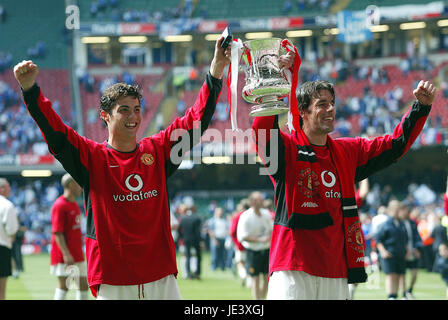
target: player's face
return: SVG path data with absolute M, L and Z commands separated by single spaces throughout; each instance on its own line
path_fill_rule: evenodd
M 335 116 L 336 112 L 334 104 L 334 99 L 330 91 L 322 89 L 323 90 L 319 90 L 317 97 L 312 99 L 310 104 L 307 110 L 299 112 L 303 120 L 303 128 L 306 128 L 315 134 L 321 135 L 325 135 L 332 132 L 334 129 Z
M 128 97 L 123 97 L 117 100 L 117 102 L 115 106 L 112 110 L 111 114 L 106 116 L 106 121 L 108 124 L 109 132 L 115 135 L 125 138 L 135 138 L 142 119 L 140 102 L 139 102 L 138 98 L 127 96 Z

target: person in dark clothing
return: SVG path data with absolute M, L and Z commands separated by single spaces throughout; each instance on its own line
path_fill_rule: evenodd
M 434 260 L 432 272 L 437 272 L 437 267 L 436 263 L 439 259 L 440 255 L 439 250 L 440 245 L 444 243 L 448 243 L 447 230 L 447 228 L 441 224 L 441 220 L 439 216 L 435 215 L 435 225 L 432 231 L 431 236 L 434 240 L 433 245 L 433 254 Z
M 423 247 L 422 241 L 417 229 L 417 223 L 410 218 L 410 209 L 408 205 L 403 204 L 399 211 L 399 217 L 404 224 L 407 233 L 408 239 L 408 245 L 409 251 L 406 257 L 406 269 L 410 269 L 411 277 L 410 282 L 408 287 L 406 287 L 406 275 L 404 274 L 401 278 L 401 285 L 403 292 L 403 298 L 408 299 L 415 299 L 413 292 L 413 288 L 415 284 L 417 279 L 418 267 L 418 263 L 421 256 L 421 251 Z
M 202 223 L 200 217 L 196 214 L 196 210 L 194 206 L 190 207 L 192 208 L 187 209 L 186 214 L 181 220 L 179 226 L 179 233 L 184 242 L 186 262 L 186 268 L 187 278 L 192 279 L 200 279 L 201 267 L 201 225 Z M 191 269 L 191 263 L 190 265 L 192 249 L 194 249 L 196 254 L 196 266 L 194 274 L 192 274 Z
M 381 264 L 386 275 L 386 290 L 389 299 L 396 299 L 398 294 L 398 287 L 400 277 L 405 274 L 406 266 L 406 256 L 408 249 L 408 236 L 404 225 L 398 216 L 398 212 L 401 206 L 400 202 L 396 200 L 390 200 L 388 208 L 388 213 L 389 217 L 382 225 L 379 229 L 376 236 L 377 247 L 380 253 L 381 260 Z

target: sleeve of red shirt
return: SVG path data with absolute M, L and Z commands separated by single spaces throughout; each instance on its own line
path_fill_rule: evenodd
M 377 137 L 373 139 L 355 138 L 354 141 L 359 146 L 355 182 L 363 180 L 374 173 L 390 165 L 400 159 L 410 148 L 420 133 L 431 110 L 431 106 L 423 105 L 416 101 L 408 111 L 402 118 L 401 122 L 396 126 L 392 134 Z
M 49 150 L 77 182 L 83 187 L 89 184 L 87 171 L 88 163 L 88 145 L 89 141 L 86 137 L 81 137 L 75 130 L 65 124 L 58 114 L 53 110 L 51 101 L 45 97 L 36 82 L 28 91 L 22 91 L 24 102 L 30 114 L 40 129 L 43 137 L 48 145 Z
M 285 145 L 286 134 L 281 131 L 278 124 L 278 116 L 265 116 L 261 117 L 255 117 L 252 125 L 253 133 L 253 137 L 255 141 L 257 153 L 268 171 L 272 181 L 275 185 L 275 180 L 283 177 L 285 171 L 284 169 L 286 165 L 285 156 L 286 156 Z M 278 156 L 270 155 L 272 143 L 277 148 Z M 278 161 L 278 165 L 272 167 L 276 169 L 276 171 L 271 170 L 271 166 L 270 161 Z
M 180 164 L 180 161 L 175 161 L 171 158 L 171 151 L 176 152 L 177 160 L 182 159 L 183 155 L 192 149 L 194 145 L 198 144 L 202 135 L 208 127 L 210 123 L 216 107 L 222 88 L 222 79 L 215 78 L 209 73 L 207 73 L 205 81 L 201 88 L 194 105 L 187 109 L 184 116 L 175 119 L 168 128 L 153 136 L 153 138 L 160 140 L 164 148 L 166 159 L 173 161 L 167 161 L 166 172 L 168 177 L 175 171 Z M 176 144 L 178 147 L 172 150 Z

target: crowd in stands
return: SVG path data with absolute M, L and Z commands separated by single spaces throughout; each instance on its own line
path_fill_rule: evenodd
M 145 10 L 133 8 L 129 6 L 124 7 L 118 0 L 95 0 L 90 3 L 90 13 L 91 17 L 98 21 L 129 22 L 151 22 L 155 23 L 160 22 L 165 22 L 173 19 L 184 18 L 188 18 L 192 17 L 193 11 L 193 0 L 179 1 L 179 5 L 172 7 L 167 7 L 162 10 Z
M 334 1 L 332 0 L 297 0 L 295 1 L 287 0 L 283 2 L 282 12 L 284 15 L 288 15 L 291 11 L 295 11 L 294 6 L 298 9 L 298 13 L 302 13 L 306 10 L 312 10 L 319 9 L 324 12 L 328 12 L 330 8 Z
M 156 23 L 169 21 L 173 19 L 181 19 L 199 17 L 206 19 L 208 15 L 207 7 L 199 1 L 187 0 L 179 0 L 178 5 L 171 7 L 167 7 L 161 10 L 147 10 L 140 8 L 136 8 L 129 5 L 125 5 L 118 0 L 93 0 L 90 3 L 89 13 L 90 11 L 90 17 L 98 21 L 129 22 L 149 22 Z M 285 0 L 281 6 L 281 11 L 283 15 L 298 14 L 303 14 L 304 11 L 314 10 L 319 10 L 323 12 L 328 12 L 335 0 Z
M 11 67 L 12 63 L 12 54 L 8 52 L 0 52 L 0 74 L 2 74 Z
M 21 99 L 19 93 L 11 88 L 6 82 L 0 80 L 0 155 L 9 154 L 15 155 L 18 154 L 29 154 L 44 155 L 48 154 L 48 149 L 39 129 L 35 124 L 33 119 L 29 115 L 27 110 Z M 60 114 L 60 101 L 56 100 L 53 103 L 54 110 Z M 74 117 L 72 115 L 70 119 L 63 119 L 69 124 Z
M 407 108 L 410 102 L 404 96 L 404 90 L 411 90 L 407 87 L 403 87 L 401 77 L 405 78 L 410 71 L 421 71 L 430 79 L 435 66 L 425 57 L 420 58 L 415 56 L 401 58 L 399 66 L 401 73 L 397 78 L 392 78 L 388 73 L 388 66 L 379 67 L 373 66 L 357 65 L 355 61 L 346 61 L 337 54 L 335 58 L 319 60 L 311 58 L 313 62 L 312 67 L 304 67 L 300 70 L 301 82 L 319 80 L 327 80 L 335 84 L 337 117 L 335 127 L 335 134 L 339 136 L 369 136 L 382 135 L 391 131 L 400 120 L 403 113 L 403 108 Z M 440 115 L 433 122 L 429 120 L 425 130 L 428 134 L 422 134 L 422 141 L 416 143 L 425 145 L 439 143 L 443 140 Z M 354 90 L 346 90 L 347 80 L 366 83 L 360 92 Z M 390 86 L 383 95 L 378 94 L 372 89 L 377 85 L 386 85 Z M 448 83 L 445 79 L 441 84 L 444 97 L 448 97 Z M 338 94 L 342 89 L 349 93 L 342 97 Z M 414 88 L 419 84 L 417 79 L 410 85 Z

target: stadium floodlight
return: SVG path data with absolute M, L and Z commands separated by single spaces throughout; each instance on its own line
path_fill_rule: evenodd
M 370 31 L 373 32 L 385 32 L 389 30 L 389 26 L 387 25 L 374 25 L 370 26 Z
M 143 43 L 147 42 L 147 39 L 149 39 L 145 36 L 120 36 L 118 39 L 119 42 L 122 43 Z
M 442 19 L 444 20 L 439 20 L 437 23 L 438 26 L 440 27 L 444 27 L 448 26 L 448 19 Z
M 286 33 L 286 37 L 308 37 L 312 35 L 313 34 L 312 30 L 308 29 L 304 29 L 306 30 L 297 30 L 287 31 Z
M 419 22 L 412 22 L 404 23 L 400 24 L 400 29 L 403 30 L 404 30 L 422 29 L 426 27 L 426 23 L 422 21 Z
M 221 34 L 208 34 L 206 35 L 205 35 L 204 39 L 208 41 L 215 41 L 221 37 Z
M 82 37 L 81 42 L 87 44 L 94 44 L 109 43 L 110 39 L 111 38 L 102 36 L 100 37 Z
M 22 170 L 21 173 L 22 177 L 49 177 L 52 175 L 52 171 L 50 170 L 38 170 L 24 169 L 26 170 Z
M 323 32 L 325 35 L 338 35 L 339 33 L 339 29 L 337 28 L 327 28 L 329 29 L 324 29 Z
M 249 40 L 256 39 L 272 38 L 273 35 L 272 32 L 250 32 L 245 34 L 245 38 Z
M 192 41 L 193 38 L 192 35 L 169 35 L 164 38 L 164 41 L 169 42 L 188 42 Z
M 226 164 L 231 163 L 232 160 L 230 156 L 206 156 L 202 157 L 202 163 L 207 164 Z

